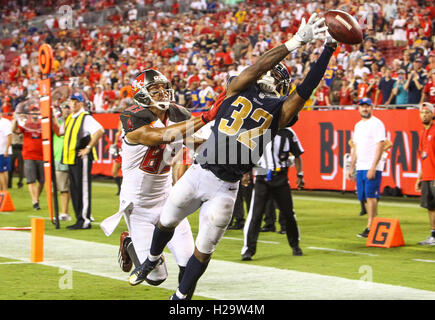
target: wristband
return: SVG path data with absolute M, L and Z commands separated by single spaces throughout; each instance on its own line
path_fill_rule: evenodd
M 201 122 L 202 120 L 203 124 L 207 124 L 209 122 L 205 120 L 204 115 L 205 114 L 201 114 L 200 119 L 201 117 Z
M 297 172 L 297 177 L 300 178 L 304 177 L 304 173 L 303 172 L 299 172 L 298 174 Z
M 85 147 L 90 150 L 92 149 L 92 147 L 88 145 Z
M 292 38 L 286 42 L 284 44 L 288 51 L 291 52 L 300 47 L 301 46 L 301 42 L 297 40 L 293 37 L 293 38 Z

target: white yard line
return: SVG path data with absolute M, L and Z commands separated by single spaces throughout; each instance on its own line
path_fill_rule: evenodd
M 343 250 L 329 248 L 313 247 L 308 247 L 308 249 L 324 251 L 328 251 L 335 252 L 351 254 L 360 255 L 375 256 L 379 256 L 376 254 L 372 254 L 368 253 L 358 252 Z
M 431 260 L 417 259 L 412 259 L 412 260 L 420 262 L 435 263 L 435 260 Z
M 280 242 L 272 241 L 261 240 L 257 240 L 257 242 L 269 244 L 280 244 Z M 227 237 L 224 236 L 223 239 L 232 240 L 242 241 L 245 240 L 241 238 Z
M 343 203 L 359 205 L 360 204 L 358 200 L 359 199 L 345 199 L 325 196 L 325 197 L 306 196 L 298 195 L 293 195 L 293 199 L 296 200 L 305 200 L 321 202 L 339 203 Z M 379 206 L 394 207 L 420 208 L 419 204 L 417 203 L 394 202 L 390 202 L 382 201 L 382 197 L 380 202 L 379 200 Z
M 351 280 L 343 278 L 255 265 L 248 263 L 239 263 L 223 261 L 212 259 L 207 270 L 198 284 L 195 294 L 202 296 L 216 299 L 239 300 L 326 300 L 379 300 L 424 299 L 435 300 L 435 292 L 404 287 L 369 282 L 358 280 Z M 86 273 L 118 280 L 127 281 L 128 274 L 121 271 L 117 262 L 118 246 L 46 235 L 44 239 L 44 262 L 39 264 Z M 30 233 L 14 231 L 0 231 L 0 256 L 29 263 L 30 251 Z M 177 286 L 178 269 L 172 256 L 165 253 L 169 275 L 168 279 L 159 287 L 174 290 Z M 288 264 L 295 258 L 289 255 Z

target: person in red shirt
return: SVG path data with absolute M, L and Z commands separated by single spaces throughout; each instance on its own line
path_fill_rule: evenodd
M 315 93 L 315 98 L 313 102 L 313 105 L 318 106 L 326 106 L 330 107 L 331 106 L 330 101 L 330 90 L 328 86 L 326 85 L 325 80 L 322 79 Z
M 435 103 L 435 71 L 433 72 L 432 72 L 428 82 L 426 84 L 422 94 L 421 103 L 425 101 L 427 101 L 433 104 Z
M 431 235 L 424 240 L 418 243 L 421 245 L 435 245 L 435 167 L 435 126 L 433 125 L 434 107 L 431 103 L 425 102 L 420 105 L 420 118 L 424 127 L 420 134 L 419 153 L 421 160 L 421 173 L 420 171 L 416 182 L 415 189 L 417 192 L 421 192 L 421 199 L 420 206 L 427 209 L 431 228 Z
M 101 75 L 96 64 L 93 64 L 90 71 L 89 72 L 89 80 L 90 84 L 94 84 L 100 81 L 101 77 Z
M 8 115 L 12 113 L 12 111 L 11 98 L 8 96 L 7 95 L 4 99 L 1 109 L 1 112 L 4 114 Z
M 39 202 L 39 198 L 44 186 L 45 179 L 44 178 L 44 167 L 42 145 L 41 125 L 39 107 L 35 105 L 31 105 L 29 108 L 29 116 L 25 124 L 19 124 L 15 117 L 12 123 L 12 131 L 17 134 L 23 133 L 23 146 L 22 155 L 24 162 L 24 170 L 29 192 L 32 200 L 34 210 L 40 210 Z
M 352 90 L 352 89 L 349 85 L 349 81 L 345 78 L 343 78 L 342 81 L 342 86 L 339 92 L 339 104 L 342 106 L 346 106 L 353 105 L 353 101 L 351 96 Z

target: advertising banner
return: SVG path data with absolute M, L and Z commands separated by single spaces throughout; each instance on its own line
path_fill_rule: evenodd
M 343 179 L 344 158 L 350 151 L 349 141 L 352 136 L 354 125 L 362 118 L 357 110 L 333 110 L 329 111 L 301 111 L 299 120 L 293 127 L 298 136 L 305 151 L 302 157 L 306 189 L 350 191 L 355 191 L 355 183 L 350 180 Z M 415 192 L 414 187 L 418 172 L 421 165 L 418 155 L 419 134 L 423 127 L 420 120 L 418 110 L 404 110 L 374 110 L 373 115 L 379 118 L 385 125 L 387 138 L 392 142 L 392 147 L 387 151 L 388 156 L 382 178 L 381 193 L 387 185 L 392 188 L 399 187 L 405 195 L 419 195 Z M 112 157 L 108 152 L 116 133 L 120 114 L 95 114 L 94 117 L 105 127 L 105 133 L 97 148 L 99 159 L 94 163 L 92 173 L 111 176 Z M 293 166 L 289 171 L 289 178 L 291 186 L 296 186 L 296 173 Z

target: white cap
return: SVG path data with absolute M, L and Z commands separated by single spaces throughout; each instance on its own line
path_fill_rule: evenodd
M 419 106 L 420 111 L 424 109 L 425 108 L 426 108 L 432 113 L 434 113 L 434 108 L 433 104 L 432 104 L 428 102 L 423 102 L 420 106 L 420 108 Z

